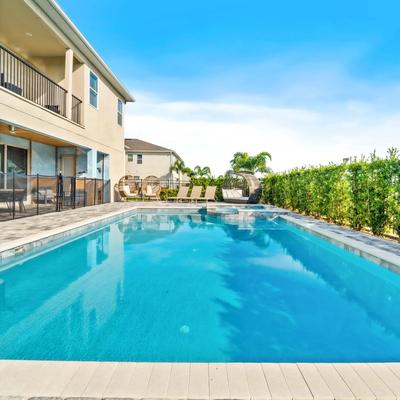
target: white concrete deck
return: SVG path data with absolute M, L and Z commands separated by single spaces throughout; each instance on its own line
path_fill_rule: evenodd
M 400 399 L 400 363 L 313 364 L 309 363 L 288 364 L 270 363 L 210 363 L 155 363 L 83 362 L 0 360 L 0 399 L 97 399 L 186 399 L 201 400 L 205 399 L 306 400 L 318 399 L 325 400 L 391 400 Z M 177 207 L 197 208 L 204 205 L 172 205 L 164 203 L 118 203 L 64 212 L 2 223 L 0 234 L 0 259 L 24 251 L 50 243 L 54 237 L 64 238 L 76 233 L 80 230 L 131 212 L 138 208 Z M 398 256 L 398 245 L 385 243 L 382 239 L 370 239 L 357 232 L 351 232 L 351 241 L 341 240 L 342 244 L 368 254 L 374 246 L 378 250 L 373 257 L 385 256 L 383 261 L 391 263 L 399 260 L 388 256 Z M 297 216 L 298 220 L 292 222 L 334 240 L 340 240 L 343 228 L 330 225 Z M 370 247 L 365 247 L 368 238 Z
M 302 363 L 296 364 L 254 363 L 210 363 L 140 363 L 94 362 L 22 361 L 0 361 L 0 398 L 21 399 L 37 398 L 68 399 L 72 398 L 109 399 L 182 399 L 204 400 L 208 399 L 303 400 L 319 399 L 324 400 L 395 400 L 400 398 L 400 364 L 395 363 L 359 364 L 322 364 Z

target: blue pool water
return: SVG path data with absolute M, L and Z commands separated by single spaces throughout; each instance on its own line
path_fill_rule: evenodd
M 0 271 L 0 358 L 67 360 L 168 361 L 400 361 L 400 276 L 280 220 L 272 222 L 261 220 L 251 223 L 224 223 L 219 218 L 203 215 L 177 215 L 143 214 L 130 217 Z

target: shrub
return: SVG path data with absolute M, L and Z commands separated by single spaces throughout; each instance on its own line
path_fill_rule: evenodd
M 175 197 L 177 195 L 178 189 L 174 189 L 162 188 L 160 194 L 160 199 L 164 201 L 171 197 Z
M 400 160 L 398 150 L 393 148 L 388 150 L 387 158 L 379 158 L 373 153 L 369 159 L 351 160 L 339 165 L 331 164 L 327 166 L 323 166 L 304 168 L 297 168 L 285 173 L 271 174 L 264 178 L 264 202 L 341 224 L 348 224 L 355 229 L 370 228 L 374 234 L 381 235 L 387 232 L 393 232 L 400 236 Z

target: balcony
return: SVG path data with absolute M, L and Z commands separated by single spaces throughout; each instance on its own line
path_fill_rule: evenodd
M 72 99 L 71 114 L 67 112 L 67 91 L 55 82 L 27 63 L 22 59 L 0 45 L 0 86 L 39 105 L 56 114 L 66 117 L 70 114 L 70 118 L 74 123 L 82 124 L 81 116 L 82 116 L 81 110 L 82 102 L 78 97 L 72 95 Z

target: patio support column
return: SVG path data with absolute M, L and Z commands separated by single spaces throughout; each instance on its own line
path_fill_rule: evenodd
M 73 64 L 73 50 L 71 49 L 67 49 L 65 55 L 65 85 L 64 85 L 67 92 L 66 95 L 66 117 L 70 119 L 71 119 L 72 113 L 72 86 Z

